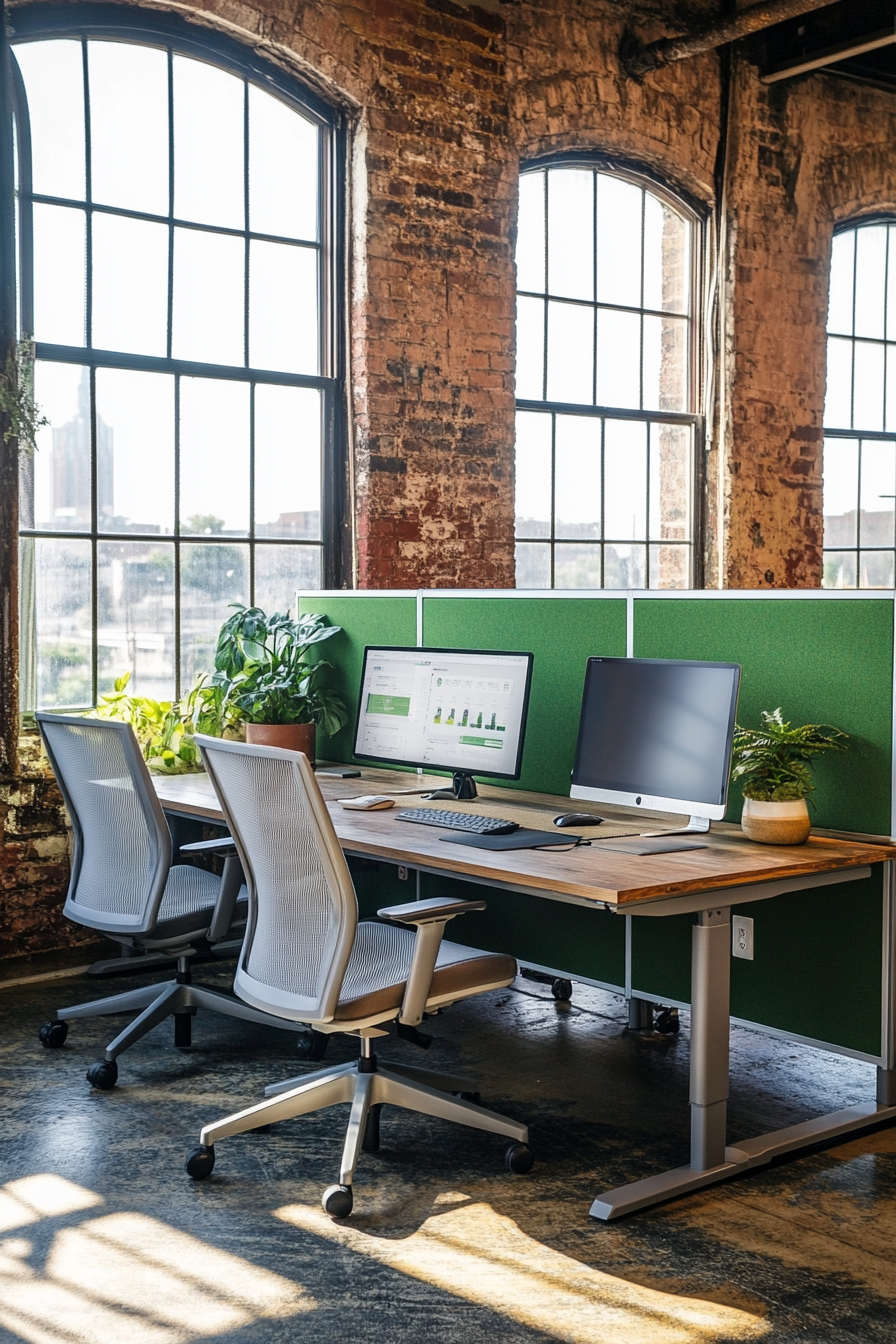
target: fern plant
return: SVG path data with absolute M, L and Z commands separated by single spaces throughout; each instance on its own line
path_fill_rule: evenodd
M 772 712 L 762 711 L 762 728 L 750 729 L 736 725 L 733 741 L 732 780 L 742 782 L 745 797 L 759 801 L 788 801 L 808 798 L 815 787 L 809 762 L 827 751 L 841 752 L 848 749 L 849 736 L 837 728 L 824 724 L 812 724 L 795 727 L 783 720 L 782 712 L 780 708 Z

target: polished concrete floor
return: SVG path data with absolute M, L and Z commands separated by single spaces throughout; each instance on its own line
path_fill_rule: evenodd
M 520 979 L 513 988 L 452 1009 L 426 1025 L 436 1039 L 428 1054 L 401 1040 L 382 1043 L 381 1058 L 477 1075 L 485 1102 L 529 1122 L 539 1163 L 525 1178 L 504 1171 L 502 1139 L 388 1109 L 383 1117 L 381 1152 L 363 1156 L 356 1176 L 354 1217 L 336 1224 L 320 1210 L 320 1191 L 337 1178 L 346 1107 L 220 1143 L 213 1178 L 194 1185 L 182 1171 L 201 1124 L 259 1099 L 265 1083 L 320 1066 L 296 1064 L 293 1037 L 206 1015 L 195 1020 L 193 1049 L 175 1050 L 171 1023 L 164 1023 L 122 1058 L 119 1085 L 109 1094 L 92 1091 L 83 1076 L 121 1019 L 75 1022 L 63 1050 L 44 1050 L 35 1035 L 50 1008 L 139 984 L 76 977 L 0 989 L 0 1341 L 64 1344 L 175 1344 L 195 1340 L 248 1344 L 311 1340 L 386 1344 L 572 1341 L 576 1344 L 688 1344 L 692 1341 L 896 1341 L 896 1128 L 886 1129 L 609 1225 L 588 1218 L 590 1199 L 600 1190 L 687 1160 L 687 1017 L 677 1040 L 628 1033 L 621 998 L 577 985 L 571 1006 L 556 1006 L 547 987 Z M 873 1068 L 734 1030 L 730 1136 L 745 1137 L 873 1096 Z M 335 1037 L 327 1062 L 351 1058 L 355 1043 Z M 227 969 L 200 967 L 195 979 L 224 985 Z

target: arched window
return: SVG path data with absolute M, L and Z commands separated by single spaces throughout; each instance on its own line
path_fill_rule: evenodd
M 824 512 L 824 586 L 835 588 L 893 588 L 896 553 L 896 327 L 896 222 L 875 221 L 845 228 L 833 237 L 828 320 L 823 502 Z
M 335 427 L 339 410 L 334 255 L 335 126 L 325 110 L 284 77 L 241 55 L 235 44 L 200 45 L 183 23 L 158 30 L 90 27 L 26 32 L 22 13 L 16 17 L 17 159 L 21 253 L 21 332 L 35 341 L 35 401 L 49 421 L 21 475 L 22 707 L 89 705 L 128 669 L 136 692 L 169 699 L 189 687 L 198 671 L 210 671 L 216 631 L 236 600 L 285 610 L 298 589 L 333 583 L 339 498 Z
M 695 217 L 650 183 L 578 162 L 533 168 L 521 176 L 517 260 L 517 330 L 516 583 L 520 588 L 689 587 L 695 583 L 695 468 L 703 421 L 696 413 L 695 326 Z

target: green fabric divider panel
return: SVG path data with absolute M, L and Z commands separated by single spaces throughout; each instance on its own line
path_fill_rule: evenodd
M 429 647 L 519 651 L 534 653 L 533 676 L 521 781 L 498 781 L 501 785 L 568 796 L 576 743 L 586 659 L 592 655 L 625 656 L 626 639 L 626 602 L 616 599 L 485 598 L 445 598 L 425 596 L 423 604 L 423 643 Z
M 734 911 L 754 919 L 754 960 L 731 959 L 731 1015 L 740 1019 L 875 1056 L 881 1052 L 881 969 L 883 944 L 882 867 L 877 865 L 869 878 L 735 906 Z M 632 917 L 632 990 L 689 1003 L 692 916 L 652 918 Z
M 341 731 L 331 738 L 319 731 L 316 752 L 319 759 L 346 762 L 353 761 L 354 731 L 364 650 L 367 645 L 415 646 L 416 642 L 416 600 L 412 597 L 369 597 L 360 592 L 355 595 L 317 597 L 312 594 L 301 599 L 300 608 L 303 613 L 319 612 L 327 616 L 331 624 L 342 626 L 342 632 L 320 646 L 320 658 L 333 664 L 326 674 L 325 684 L 341 694 L 349 712 L 349 721 Z
M 511 955 L 522 961 L 565 972 L 574 979 L 578 976 L 623 988 L 625 976 L 625 928 L 623 919 L 609 912 L 546 899 L 537 896 L 491 888 L 482 885 L 424 873 L 421 877 L 421 897 L 425 899 L 436 897 L 487 901 L 487 910 L 459 917 L 447 925 L 446 938 L 459 944 Z
M 672 600 L 636 599 L 634 603 L 634 652 L 636 656 L 738 662 L 743 666 L 738 718 L 744 726 L 759 727 L 761 711 L 781 707 L 785 719 L 795 723 L 831 723 L 852 737 L 849 752 L 820 758 L 812 765 L 817 785 L 810 808 L 813 824 L 821 827 L 889 835 L 890 815 L 893 666 L 893 605 L 891 600 L 807 599 L 789 600 L 685 598 Z M 740 820 L 742 791 L 735 785 L 729 800 L 728 819 Z
M 375 919 L 379 909 L 390 905 L 405 904 L 416 899 L 416 876 L 412 871 L 406 880 L 399 879 L 397 865 L 361 858 L 357 856 L 347 856 L 348 865 L 354 884 L 358 903 L 359 917 L 363 919 Z

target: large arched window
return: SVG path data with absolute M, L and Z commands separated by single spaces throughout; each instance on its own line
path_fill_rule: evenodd
M 696 413 L 697 383 L 695 365 L 696 221 L 685 208 L 642 180 L 580 163 L 533 168 L 521 176 L 517 260 L 517 328 L 516 583 L 520 588 L 689 587 L 695 583 L 695 473 L 702 420 Z
M 284 78 L 252 62 L 237 67 L 233 46 L 200 47 L 173 24 L 160 32 L 90 27 L 58 32 L 25 31 L 16 15 L 17 137 L 21 251 L 21 331 L 36 341 L 35 396 L 48 421 L 22 477 L 22 707 L 89 705 L 126 669 L 137 692 L 167 698 L 178 694 L 211 665 L 215 635 L 232 601 L 255 602 L 269 609 L 292 606 L 296 589 L 333 584 L 338 499 L 335 434 L 339 408 L 334 261 L 334 125 L 323 109 Z
M 845 228 L 833 238 L 829 297 L 824 459 L 824 586 L 838 588 L 893 588 L 896 556 L 896 310 L 896 222 L 876 221 Z

